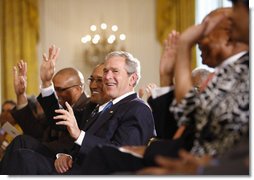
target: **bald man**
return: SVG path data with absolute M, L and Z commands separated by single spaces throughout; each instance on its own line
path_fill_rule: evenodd
M 36 140 L 36 139 L 26 135 L 18 136 L 9 146 L 3 159 L 0 164 L 0 173 L 6 172 L 6 165 L 10 160 L 14 151 L 20 148 L 38 152 L 44 155 L 49 158 L 55 158 L 55 154 L 59 152 L 65 153 L 73 147 L 74 143 L 74 139 L 70 137 L 68 131 L 61 133 L 58 139 L 53 140 L 49 142 L 43 142 Z M 91 112 L 97 104 L 101 105 L 108 101 L 109 98 L 104 91 L 103 86 L 102 80 L 104 64 L 98 64 L 94 69 L 89 79 L 89 86 L 91 94 L 90 101 L 85 107 L 79 117 L 77 117 L 77 122 L 80 122 L 79 127 L 82 127 L 86 125 L 86 123 L 91 123 L 88 121 L 91 115 L 92 116 Z M 64 88 L 60 88 L 63 83 L 68 84 L 66 83 L 74 82 L 79 83 L 84 81 L 82 74 L 72 68 L 65 68 L 56 73 L 52 80 L 54 83 L 54 88 L 61 98 L 65 99 L 66 96 L 60 91 L 64 91 Z M 24 76 L 22 78 L 22 72 L 26 66 L 26 62 L 20 61 L 17 67 L 19 67 L 19 76 L 17 72 L 15 77 L 19 78 L 21 79 L 25 79 Z M 16 117 L 24 116 L 24 111 L 30 118 L 32 113 L 28 113 L 29 108 L 27 106 L 21 110 L 19 110 L 15 113 Z M 31 125 L 36 123 L 28 120 L 25 120 L 29 127 L 31 127 Z M 80 97 L 73 106 L 74 108 L 78 104 Z M 21 85 L 17 86 L 17 91 L 22 89 Z M 38 131 L 38 127 L 34 126 L 34 131 Z M 75 92 L 65 92 L 70 94 Z M 65 90 L 73 88 L 74 87 L 70 87 Z M 65 82 L 64 76 L 67 80 Z M 23 84 L 21 83 L 15 83 L 17 84 Z

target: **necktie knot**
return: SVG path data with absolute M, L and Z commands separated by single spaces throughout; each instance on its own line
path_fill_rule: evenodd
M 103 108 L 102 112 L 103 112 L 110 108 L 113 104 L 113 102 L 111 101 Z
M 91 118 L 92 117 L 96 114 L 98 113 L 99 109 L 99 105 L 97 105 L 94 109 L 91 114 Z

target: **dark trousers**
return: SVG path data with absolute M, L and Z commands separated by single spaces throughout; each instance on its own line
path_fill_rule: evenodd
M 118 148 L 111 146 L 96 146 L 96 147 L 92 149 L 83 162 L 80 166 L 73 166 L 73 168 L 66 174 L 87 175 L 97 175 L 114 174 L 120 172 L 132 172 L 137 170 L 145 166 L 143 162 L 143 158 L 139 158 L 132 155 L 128 153 L 124 153 L 118 150 Z
M 19 175 L 20 174 L 35 174 L 40 173 L 36 170 L 41 168 L 39 167 L 45 164 L 47 168 L 48 167 L 48 163 L 52 163 L 55 158 L 55 154 L 51 154 L 53 153 L 44 145 L 36 139 L 32 137 L 25 135 L 20 135 L 22 136 L 17 136 L 7 148 L 4 156 L 0 163 L 0 174 L 12 175 L 13 174 Z M 45 173 L 51 172 L 52 168 Z M 53 166 L 53 164 L 50 165 Z
M 98 146 L 92 149 L 83 162 L 80 167 L 75 168 L 71 168 L 73 169 L 67 173 L 71 174 L 95 175 L 116 174 L 129 174 L 134 173 L 139 170 L 145 167 L 154 166 L 158 166 L 154 160 L 157 155 L 167 156 L 173 158 L 178 158 L 178 153 L 180 149 L 184 149 L 188 151 L 192 146 L 192 138 L 188 132 L 184 136 L 176 140 L 167 140 L 157 141 L 151 144 L 151 146 L 147 147 L 144 158 L 140 158 L 128 153 L 122 152 L 117 148 L 113 146 Z M 187 143 L 186 140 L 191 140 Z

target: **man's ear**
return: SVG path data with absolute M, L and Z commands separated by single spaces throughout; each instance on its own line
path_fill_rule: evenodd
M 129 85 L 133 87 L 135 86 L 138 79 L 138 77 L 136 73 L 134 73 L 130 75 L 129 81 Z

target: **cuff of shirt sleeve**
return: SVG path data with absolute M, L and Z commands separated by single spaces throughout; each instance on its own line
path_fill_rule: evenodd
M 72 156 L 68 154 L 63 153 L 60 153 L 56 154 L 56 156 L 57 160 L 59 157 L 65 155 L 63 156 L 67 156 L 71 158 L 72 160 Z
M 42 97 L 46 97 L 49 96 L 54 93 L 54 87 L 52 83 L 51 86 L 50 86 L 46 88 L 42 88 L 42 86 L 40 86 L 41 93 Z
M 17 110 L 23 109 L 24 107 L 28 105 L 28 101 L 27 103 L 21 104 L 16 106 Z
M 169 86 L 165 87 L 161 87 L 155 88 L 151 90 L 151 94 L 153 99 L 157 99 L 156 98 L 165 94 L 172 90 L 174 88 L 172 86 Z
M 85 132 L 81 130 L 81 132 L 78 138 L 75 142 L 77 144 L 81 146 L 84 138 L 85 136 Z

